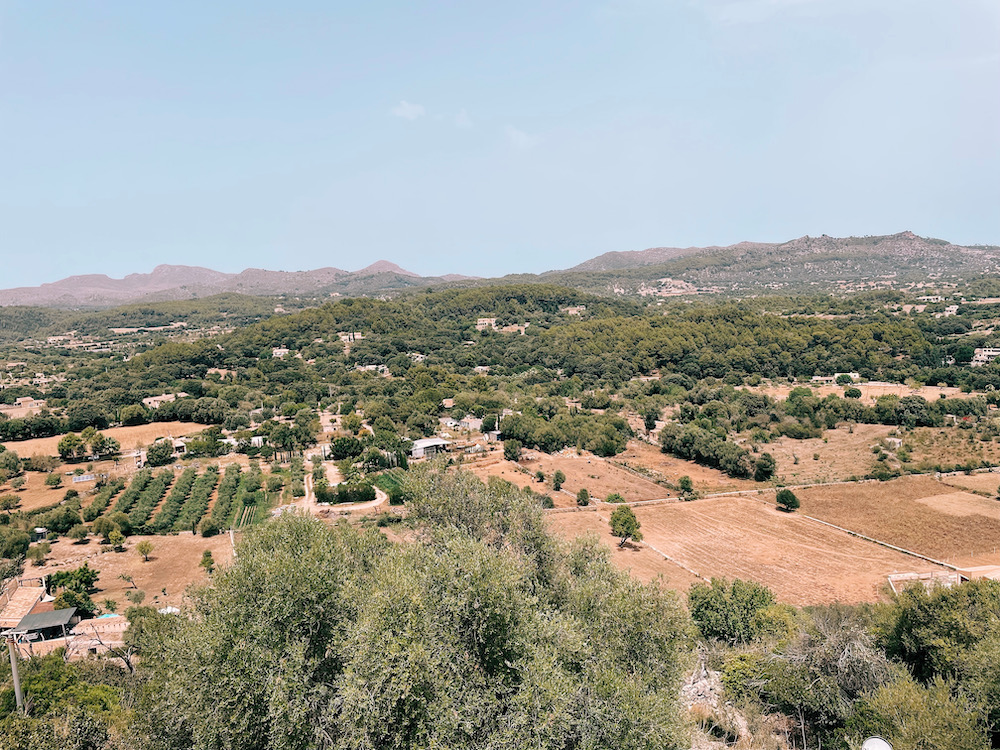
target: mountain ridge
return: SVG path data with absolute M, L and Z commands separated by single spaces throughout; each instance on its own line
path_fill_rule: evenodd
M 493 280 L 455 274 L 425 277 L 382 259 L 352 273 L 332 266 L 306 271 L 275 271 L 250 267 L 238 273 L 226 273 L 198 266 L 159 264 L 150 273 L 134 273 L 117 280 L 102 274 L 79 275 L 35 286 L 0 290 L 0 306 L 101 307 L 123 304 L 199 298 L 227 292 L 258 296 L 308 296 L 323 297 L 377 295 L 442 284 L 463 285 L 505 281 L 560 283 L 597 294 L 677 294 L 700 291 L 727 292 L 879 288 L 958 280 L 1000 272 L 1000 247 L 991 245 L 959 245 L 905 231 L 894 234 L 845 237 L 806 235 L 783 242 L 740 242 L 732 245 L 682 248 L 662 246 L 633 251 L 609 251 L 567 269 L 535 274 L 514 274 Z

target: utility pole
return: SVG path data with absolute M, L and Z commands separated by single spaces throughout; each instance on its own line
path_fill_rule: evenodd
M 24 700 L 20 680 L 14 638 L 13 636 L 8 636 L 7 641 L 10 659 L 12 678 L 15 692 L 16 704 L 17 709 L 22 712 L 24 711 Z

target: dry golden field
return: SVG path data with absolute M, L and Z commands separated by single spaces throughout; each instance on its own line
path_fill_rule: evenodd
M 663 453 L 658 447 L 642 441 L 633 440 L 628 443 L 625 451 L 615 456 L 613 460 L 630 466 L 651 471 L 655 477 L 675 484 L 683 476 L 688 476 L 692 479 L 695 489 L 702 493 L 710 493 L 752 489 L 759 487 L 757 483 L 747 480 L 734 479 L 715 469 L 710 468 Z
M 992 497 L 997 497 L 1000 486 L 1000 473 L 992 472 L 986 472 L 968 475 L 962 474 L 952 475 L 948 475 L 942 478 L 942 482 L 947 485 L 984 493 L 988 493 Z
M 853 432 L 846 426 L 833 430 L 827 430 L 821 438 L 799 440 L 783 437 L 760 447 L 760 451 L 772 453 L 777 463 L 776 477 L 788 484 L 803 484 L 846 480 L 851 476 L 862 477 L 869 473 L 876 463 L 871 448 L 896 428 L 880 425 L 853 425 Z
M 746 498 L 728 497 L 689 502 L 634 507 L 646 543 L 704 577 L 736 577 L 757 581 L 770 587 L 781 601 L 797 605 L 878 600 L 890 573 L 941 570 L 937 566 L 865 541 L 794 514 L 783 513 L 762 502 Z M 563 535 L 572 536 L 588 530 L 602 531 L 602 538 L 610 545 L 617 541 L 599 527 L 607 527 L 612 509 L 602 508 L 594 512 L 549 514 L 550 528 Z M 668 561 L 648 555 L 634 561 L 630 555 L 615 553 L 615 562 L 647 579 L 660 570 L 668 578 L 684 579 Z
M 123 452 L 144 447 L 159 437 L 179 437 L 196 433 L 206 429 L 208 425 L 189 422 L 161 422 L 149 424 L 105 429 L 101 431 L 104 435 L 118 439 Z M 14 451 L 23 458 L 37 455 L 58 456 L 57 447 L 62 435 L 43 438 L 3 443 L 6 448 Z
M 115 599 L 121 612 L 130 605 L 124 594 L 133 587 L 118 576 L 123 573 L 133 577 L 135 587 L 146 592 L 145 604 L 160 607 L 170 605 L 179 606 L 183 600 L 185 589 L 191 584 L 207 580 L 207 574 L 199 565 L 204 549 L 211 550 L 217 565 L 229 563 L 233 557 L 228 533 L 206 538 L 183 532 L 176 535 L 154 536 L 133 536 L 128 538 L 124 552 L 104 551 L 93 537 L 87 544 L 75 544 L 65 537 L 52 543 L 52 553 L 43 566 L 27 565 L 24 576 L 48 575 L 59 570 L 72 569 L 86 563 L 100 573 L 92 599 L 103 608 L 104 599 Z M 133 548 L 142 539 L 148 539 L 155 547 L 147 563 Z
M 977 556 L 991 554 L 1000 544 L 1000 502 L 977 495 L 961 492 L 930 477 L 904 477 L 885 483 L 872 482 L 802 489 L 796 492 L 802 503 L 801 512 L 859 533 L 944 561 L 968 557 L 972 552 Z

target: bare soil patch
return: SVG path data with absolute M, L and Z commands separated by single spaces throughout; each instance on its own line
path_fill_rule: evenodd
M 208 581 L 207 573 L 199 565 L 204 550 L 211 550 L 217 566 L 231 562 L 232 551 L 228 533 L 206 538 L 183 532 L 176 535 L 164 536 L 133 536 L 128 538 L 124 552 L 104 551 L 94 538 L 84 545 L 73 544 L 67 539 L 61 539 L 52 544 L 52 552 L 44 566 L 26 566 L 25 576 L 47 575 L 59 570 L 72 569 L 86 563 L 99 572 L 100 576 L 96 584 L 98 591 L 91 596 L 100 607 L 106 598 L 117 601 L 119 612 L 131 606 L 124 594 L 133 587 L 117 576 L 123 573 L 132 576 L 136 587 L 146 592 L 144 604 L 160 607 L 181 605 L 185 589 L 191 584 Z M 155 546 L 149 560 L 145 562 L 135 550 L 135 544 L 146 538 Z
M 772 453 L 777 463 L 776 475 L 786 484 L 804 484 L 846 480 L 850 477 L 861 477 L 867 475 L 876 463 L 871 448 L 896 428 L 882 425 L 854 425 L 853 434 L 847 426 L 832 430 L 827 430 L 821 438 L 798 440 L 782 437 L 771 443 L 760 445 L 760 451 Z
M 640 440 L 633 440 L 628 443 L 626 450 L 616 456 L 612 460 L 640 470 L 648 471 L 652 479 L 657 479 L 675 484 L 683 476 L 690 476 L 696 490 L 703 493 L 710 493 L 752 489 L 757 488 L 759 484 L 749 480 L 734 479 L 717 470 L 677 458 L 662 452 L 658 447 Z M 664 487 L 662 497 L 677 494 Z
M 727 497 L 680 503 L 635 507 L 645 542 L 704 577 L 736 577 L 757 581 L 771 588 L 781 601 L 797 605 L 843 602 L 876 601 L 880 596 L 890 573 L 941 570 L 935 566 L 865 541 L 794 514 L 786 514 L 757 501 L 739 497 Z M 552 514 L 551 524 L 562 533 L 573 526 L 586 527 L 587 521 L 562 520 L 561 514 Z M 564 514 L 568 516 L 599 516 L 606 526 L 611 510 L 602 508 L 596 513 Z M 673 566 L 661 558 L 665 570 Z M 608 533 L 609 544 L 615 540 Z
M 808 488 L 796 492 L 802 503 L 801 512 L 883 541 L 947 562 L 964 555 L 992 553 L 1000 544 L 1000 510 L 996 501 L 966 493 L 959 493 L 930 477 L 903 477 L 889 482 L 868 482 L 856 484 Z
M 111 428 L 101 431 L 104 435 L 118 439 L 123 451 L 144 447 L 159 437 L 179 437 L 196 433 L 205 429 L 210 425 L 188 422 L 161 422 L 134 426 Z M 23 458 L 38 454 L 43 455 L 58 456 L 57 446 L 63 435 L 3 443 L 6 448 L 14 451 Z
M 601 512 L 593 511 L 548 514 L 547 521 L 550 529 L 555 533 L 569 539 L 588 533 L 596 533 L 611 550 L 611 558 L 615 565 L 631 574 L 641 581 L 648 582 L 660 578 L 665 587 L 685 592 L 700 579 L 683 568 L 671 562 L 645 544 L 629 543 L 622 547 L 618 547 L 619 539 L 611 535 L 609 524 L 610 512 L 604 512 L 601 508 Z

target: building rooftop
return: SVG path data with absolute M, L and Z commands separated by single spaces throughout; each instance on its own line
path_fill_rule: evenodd
M 16 633 L 26 633 L 56 627 L 68 625 L 77 612 L 76 607 L 72 608 L 29 614 L 22 618 L 18 625 L 9 632 Z

